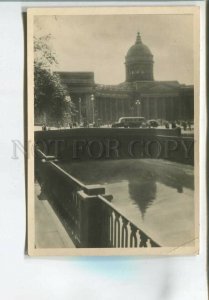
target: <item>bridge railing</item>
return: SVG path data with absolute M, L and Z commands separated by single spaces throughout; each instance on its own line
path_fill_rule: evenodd
M 62 161 L 71 162 L 75 162 L 79 160 L 86 161 L 98 160 L 133 159 L 164 159 L 175 162 L 193 165 L 194 163 L 194 136 L 181 136 L 179 129 L 131 128 L 75 128 L 73 129 L 38 131 L 35 132 L 35 142 L 47 155 L 54 155 Z
M 41 151 L 36 149 L 35 161 L 35 169 L 36 177 L 41 187 L 41 193 L 50 203 L 66 230 L 76 247 L 89 248 L 126 247 L 157 247 L 161 246 L 157 243 L 136 225 L 125 217 L 109 200 L 111 197 L 105 194 L 105 188 L 100 185 L 86 185 L 72 176 L 57 165 L 55 157 L 51 156 L 47 156 Z
M 137 247 L 160 247 L 160 245 L 151 238 L 143 231 L 139 227 L 129 220 L 101 195 L 97 196 L 100 199 L 103 212 L 103 220 L 104 224 L 103 239 L 105 240 L 109 247 L 115 247 L 119 248 L 130 247 L 130 248 Z

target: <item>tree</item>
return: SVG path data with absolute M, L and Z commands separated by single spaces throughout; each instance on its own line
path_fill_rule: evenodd
M 52 69 L 57 63 L 55 55 L 50 47 L 51 35 L 46 35 L 38 38 L 34 37 L 34 91 L 35 121 L 37 122 L 41 120 L 50 124 L 56 125 L 62 123 L 64 114 L 67 110 L 68 116 L 74 107 L 73 106 L 72 101 L 67 100 L 67 92 L 64 86 L 62 85 L 61 80 L 58 74 L 53 72 Z

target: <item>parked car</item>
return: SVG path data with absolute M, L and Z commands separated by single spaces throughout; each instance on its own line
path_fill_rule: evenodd
M 147 122 L 147 126 L 150 127 L 158 127 L 159 125 L 158 121 L 154 120 L 148 120 Z
M 112 128 L 121 128 L 119 127 L 126 128 L 136 128 L 143 127 L 143 126 L 146 122 L 144 117 L 121 117 L 117 123 L 112 124 Z

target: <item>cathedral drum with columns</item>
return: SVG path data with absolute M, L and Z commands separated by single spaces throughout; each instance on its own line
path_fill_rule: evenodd
M 166 121 L 178 121 L 186 120 L 192 122 L 194 117 L 194 85 L 189 85 L 181 84 L 177 81 L 155 81 L 153 73 L 154 69 L 154 60 L 153 55 L 149 48 L 143 42 L 139 32 L 137 34 L 136 41 L 134 45 L 130 47 L 125 57 L 125 64 L 126 78 L 125 82 L 115 85 L 108 85 L 96 84 L 94 81 L 94 72 L 58 72 L 61 78 L 63 83 L 67 88 L 71 97 L 77 108 L 78 114 L 75 119 L 79 122 L 86 120 L 91 124 L 99 120 L 100 124 L 112 124 L 122 117 L 144 116 L 146 120 L 155 119 Z
M 153 56 L 151 52 L 147 46 L 142 43 L 141 38 L 139 32 L 137 35 L 136 43 L 129 49 L 125 59 L 126 71 L 126 82 L 143 81 L 153 81 Z

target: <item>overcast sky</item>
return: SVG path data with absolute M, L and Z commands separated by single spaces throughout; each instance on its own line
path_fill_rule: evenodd
M 95 75 L 95 82 L 105 84 L 116 84 L 125 81 L 125 56 L 128 50 L 135 42 L 137 31 L 141 33 L 142 42 L 149 47 L 154 57 L 154 76 L 155 80 L 178 80 L 180 83 L 193 84 L 193 17 L 190 15 L 121 15 L 109 16 L 39 16 L 35 17 L 34 35 L 39 36 L 51 33 L 53 37 L 52 46 L 55 53 L 56 53 L 60 71 L 93 71 Z

